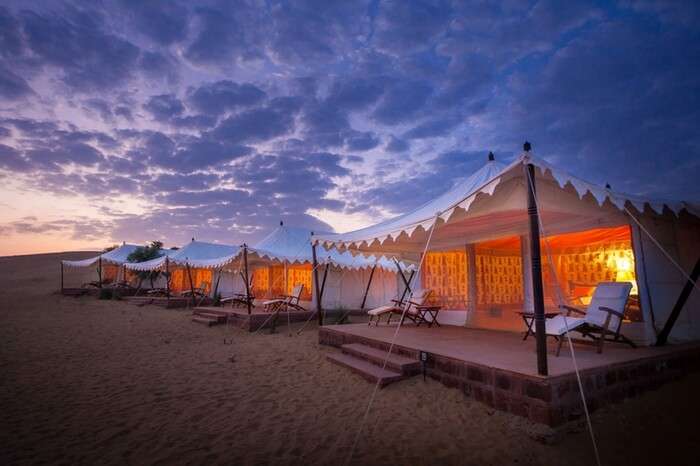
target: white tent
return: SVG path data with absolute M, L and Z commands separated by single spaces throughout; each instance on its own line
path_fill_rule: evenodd
M 122 265 L 126 263 L 129 255 L 141 246 L 123 243 L 122 245 L 109 251 L 88 259 L 74 261 L 68 260 L 62 260 L 62 265 L 69 267 L 88 267 L 99 263 L 100 261 L 105 264 Z
M 232 261 L 237 255 L 241 248 L 236 246 L 198 241 L 193 240 L 177 250 L 168 250 L 166 254 L 153 260 L 137 263 L 126 263 L 125 268 L 136 271 L 154 271 L 158 270 L 170 273 L 170 287 L 172 291 L 177 292 L 205 285 L 212 294 L 216 291 L 219 281 L 218 275 L 219 269 Z
M 610 272 L 604 261 L 616 260 L 623 264 L 633 262 L 633 276 L 637 285 L 641 322 L 625 322 L 626 330 L 639 340 L 651 344 L 656 340 L 656 333 L 664 324 L 700 253 L 700 222 L 698 205 L 682 202 L 654 200 L 616 192 L 608 188 L 581 180 L 526 152 L 508 166 L 493 160 L 441 196 L 404 215 L 358 230 L 341 234 L 316 234 L 313 241 L 326 247 L 366 254 L 392 254 L 418 261 L 430 237 L 427 260 L 437 253 L 461 252 L 467 258 L 463 268 L 472 271 L 460 286 L 467 296 L 459 318 L 444 311 L 441 316 L 472 326 L 517 329 L 517 318 L 512 318 L 513 327 L 503 326 L 506 317 L 515 315 L 507 307 L 488 302 L 486 290 L 480 288 L 486 271 L 500 270 L 502 282 L 516 275 L 521 283 L 507 283 L 502 287 L 521 298 L 517 309 L 532 309 L 530 261 L 526 238 L 529 232 L 527 205 L 528 192 L 527 165 L 534 166 L 536 194 L 543 235 L 562 245 L 556 253 L 558 263 L 547 264 L 548 241 L 543 242 L 543 270 L 550 268 L 555 279 L 558 272 L 577 271 L 598 258 L 597 269 L 587 273 L 590 282 Z M 670 336 L 675 341 L 700 339 L 700 293 L 694 290 Z M 620 233 L 629 230 L 629 255 L 609 253 L 606 236 Z M 499 254 L 507 238 L 514 238 L 516 251 L 513 255 Z M 427 280 L 425 265 L 416 283 Z M 686 273 L 680 271 L 664 254 L 669 255 Z M 478 245 L 494 254 L 488 257 L 486 251 L 479 254 Z M 595 245 L 605 244 L 599 252 Z M 621 265 L 616 271 L 620 278 Z M 480 300 L 486 304 L 479 309 Z M 578 285 L 570 282 L 570 289 Z

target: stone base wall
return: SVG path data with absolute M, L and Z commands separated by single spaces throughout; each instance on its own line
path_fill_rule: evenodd
M 527 418 L 535 422 L 555 427 L 583 415 L 583 406 L 575 374 L 542 378 L 481 365 L 432 354 L 426 364 L 426 374 L 449 387 L 458 388 L 469 396 L 496 409 Z M 588 370 L 580 371 L 589 411 L 635 396 L 649 389 L 654 389 L 667 382 L 681 377 L 689 372 L 700 370 L 700 349 L 696 348 Z M 344 344 L 359 343 L 388 351 L 389 343 L 322 328 L 319 331 L 319 343 L 339 347 Z M 415 358 L 419 358 L 418 350 L 395 345 L 395 353 Z

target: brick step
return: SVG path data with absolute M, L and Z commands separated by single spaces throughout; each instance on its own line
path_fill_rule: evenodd
M 225 323 L 227 320 L 227 316 L 215 313 L 204 311 L 199 310 L 199 311 L 195 310 L 193 313 L 193 317 L 200 317 L 217 321 L 219 323 Z
M 214 319 L 206 317 L 199 316 L 195 316 L 192 318 L 192 322 L 193 322 L 209 326 L 212 326 L 217 325 L 221 323 L 218 319 Z
M 400 373 L 380 367 L 367 361 L 345 353 L 334 353 L 326 355 L 329 361 L 347 368 L 371 382 L 378 383 L 381 388 L 389 384 L 403 379 L 405 376 Z
M 372 347 L 359 343 L 353 343 L 340 346 L 343 352 L 367 361 L 382 368 L 386 359 L 386 368 L 404 375 L 415 375 L 421 372 L 421 365 L 418 360 L 392 353 L 387 359 L 387 350 L 384 350 Z

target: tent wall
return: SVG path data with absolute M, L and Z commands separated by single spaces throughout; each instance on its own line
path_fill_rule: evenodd
M 360 309 L 371 271 L 371 269 L 361 269 L 355 270 L 330 267 L 326 281 L 322 302 L 324 309 L 331 310 L 335 309 L 356 310 Z M 377 268 L 374 274 L 365 305 L 366 310 L 386 304 L 397 296 L 398 290 L 398 277 L 396 273 Z M 319 281 L 323 276 L 324 266 L 320 266 L 319 271 Z M 315 305 L 315 295 L 313 295 L 313 305 Z
M 220 271 L 215 271 L 213 278 L 215 284 L 211 287 L 215 286 L 217 278 L 220 276 L 218 286 L 218 291 L 222 297 L 228 297 L 238 293 L 245 294 L 245 283 L 238 270 L 230 269 L 223 269 Z
M 653 312 L 657 332 L 663 328 L 678 297 L 687 280 L 644 232 L 637 231 L 635 235 L 638 239 L 635 243 L 635 254 L 637 258 L 637 268 L 643 270 L 646 280 L 640 280 L 640 288 L 648 286 L 647 292 L 640 290 L 642 297 L 650 302 L 651 306 L 644 310 L 645 314 Z M 679 219 L 669 214 L 662 216 L 649 214 L 638 217 L 643 226 L 689 275 L 700 255 L 700 220 L 682 213 Z M 669 343 L 700 340 L 700 292 L 694 289 L 674 326 L 669 338 Z M 656 334 L 651 326 L 646 325 L 646 338 L 649 344 L 655 341 Z M 647 320 L 651 321 L 650 314 Z

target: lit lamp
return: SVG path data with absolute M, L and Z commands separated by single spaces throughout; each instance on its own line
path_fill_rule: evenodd
M 619 257 L 615 259 L 616 273 L 616 281 L 621 282 L 628 282 L 632 283 L 632 287 L 631 294 L 634 295 L 638 294 L 637 283 L 635 278 L 634 269 L 634 265 L 633 260 L 628 257 Z

